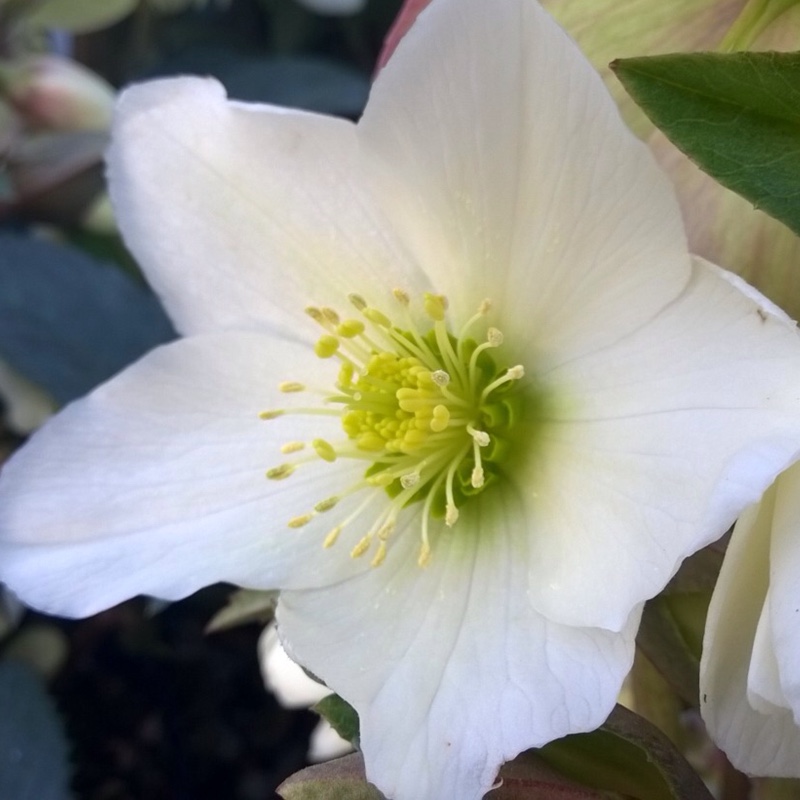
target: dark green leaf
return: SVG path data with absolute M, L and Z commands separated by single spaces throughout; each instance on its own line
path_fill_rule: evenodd
M 0 798 L 11 800 L 67 800 L 69 793 L 68 747 L 58 715 L 41 679 L 26 666 L 11 661 L 0 663 L 0 771 Z
M 85 393 L 154 347 L 174 336 L 171 326 L 159 304 L 149 291 L 113 266 L 96 261 L 75 249 L 19 235 L 0 234 L 0 356 L 20 373 L 49 392 L 58 403 L 65 403 Z
M 728 54 L 682 54 L 618 60 L 611 65 L 626 89 L 657 126 L 682 150 L 703 169 L 723 184 L 800 233 L 800 53 L 745 53 Z
M 359 721 L 357 713 L 349 704 L 337 695 L 334 694 L 324 698 L 311 708 L 327 721 L 341 738 L 356 746 L 358 742 L 359 732 Z
M 704 625 L 711 593 L 699 592 L 664 594 L 650 600 L 645 606 L 637 639 L 638 646 L 672 688 L 683 700 L 698 707 L 699 665 Z
M 551 743 L 539 750 L 540 756 L 560 773 L 591 787 L 618 792 L 627 797 L 643 800 L 713 800 L 702 781 L 667 737 L 651 724 L 627 709 L 617 706 L 603 726 L 596 731 L 569 736 Z

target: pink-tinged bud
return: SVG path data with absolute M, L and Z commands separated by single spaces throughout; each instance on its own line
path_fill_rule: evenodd
M 113 88 L 99 76 L 74 61 L 54 56 L 35 56 L 8 63 L 0 67 L 0 88 L 6 100 L 22 118 L 28 128 L 56 131 L 107 130 L 110 125 L 115 94 Z

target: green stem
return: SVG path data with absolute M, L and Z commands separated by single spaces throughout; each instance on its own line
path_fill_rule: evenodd
M 798 0 L 748 0 L 744 8 L 726 34 L 718 48 L 719 52 L 731 52 L 749 49 L 764 30 L 774 21 L 786 11 L 798 2 Z

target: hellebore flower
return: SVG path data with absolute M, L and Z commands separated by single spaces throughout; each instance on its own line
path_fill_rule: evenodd
M 747 510 L 736 523 L 709 609 L 701 663 L 701 710 L 710 734 L 736 767 L 755 776 L 800 777 L 800 596 L 797 577 L 800 573 L 800 464 L 783 473 L 767 491 L 759 504 Z
M 220 579 L 253 588 L 281 588 L 276 621 L 287 652 L 357 708 L 368 778 L 394 800 L 477 799 L 491 786 L 501 761 L 567 733 L 595 728 L 610 711 L 631 659 L 641 604 L 661 589 L 686 555 L 719 536 L 795 456 L 800 445 L 800 341 L 793 326 L 732 276 L 688 255 L 677 203 L 648 150 L 627 132 L 599 78 L 563 32 L 532 0 L 436 0 L 424 11 L 379 75 L 360 123 L 229 101 L 211 79 L 172 79 L 135 86 L 121 98 L 109 160 L 111 191 L 124 235 L 184 338 L 154 352 L 46 424 L 5 468 L 0 484 L 0 575 L 25 600 L 49 611 L 86 615 L 140 592 L 173 599 Z

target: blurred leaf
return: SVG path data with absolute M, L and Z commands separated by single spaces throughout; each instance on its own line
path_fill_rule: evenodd
M 359 718 L 354 708 L 337 695 L 331 694 L 315 704 L 312 709 L 326 720 L 340 737 L 357 747 L 359 736 Z
M 96 261 L 77 250 L 50 242 L 6 233 L 0 235 L 0 356 L 21 374 L 41 386 L 62 404 L 84 394 L 154 347 L 172 338 L 174 333 L 168 319 L 152 294 L 113 266 Z
M 69 793 L 68 747 L 59 717 L 42 681 L 29 669 L 12 661 L 0 662 L 0 787 L 0 798 L 7 800 L 67 800 Z
M 214 633 L 252 622 L 257 622 L 265 625 L 273 618 L 279 592 L 242 589 L 232 592 L 225 607 L 216 613 L 208 623 L 205 629 L 205 633 Z
M 285 58 L 241 60 L 230 64 L 220 77 L 231 96 L 237 99 L 254 102 L 263 102 L 324 113 L 352 116 L 360 115 L 369 94 L 369 82 L 365 76 L 350 68 L 322 58 L 308 57 L 287 57 Z
M 367 100 L 370 85 L 368 78 L 352 68 L 324 58 L 307 56 L 283 57 L 244 56 L 233 48 L 199 46 L 183 51 L 179 57 L 172 58 L 159 65 L 157 74 L 206 74 L 214 76 L 224 84 L 231 98 L 251 102 L 259 102 L 355 118 L 360 115 Z
M 21 211 L 38 220 L 52 221 L 64 224 L 76 224 L 105 187 L 103 172 L 103 155 L 108 143 L 108 134 L 81 130 L 81 132 L 44 133 L 30 136 L 17 142 L 7 155 L 7 172 L 13 191 L 13 205 L 16 212 Z
M 53 29 L 62 29 L 78 34 L 102 29 L 122 19 L 133 11 L 137 4 L 137 0 L 97 0 L 93 2 L 85 0 L 29 0 L 24 7 L 24 15 L 20 14 L 21 20 L 26 26 Z
M 637 639 L 638 646 L 671 687 L 689 704 L 698 707 L 699 666 L 704 626 L 711 595 L 709 591 L 662 595 L 656 597 L 646 603 Z
M 758 53 L 742 52 L 733 54 L 682 54 L 618 60 L 611 65 L 626 89 L 657 126 L 698 165 L 721 183 L 749 200 L 755 205 L 800 233 L 800 53 Z
M 663 733 L 634 713 L 618 705 L 601 728 L 593 732 L 568 736 L 550 743 L 538 751 L 541 757 L 560 773 L 591 787 L 618 792 L 625 796 L 639 800 L 712 800 L 712 797 L 701 780 L 681 754 Z

